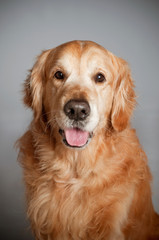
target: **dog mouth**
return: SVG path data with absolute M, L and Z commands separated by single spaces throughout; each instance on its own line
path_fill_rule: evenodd
M 63 141 L 64 143 L 67 147 L 76 148 L 82 148 L 86 146 L 89 142 L 93 135 L 94 134 L 87 131 L 82 130 L 79 128 L 69 128 L 62 130 L 63 129 L 59 129 L 59 132 L 62 137 L 63 137 Z

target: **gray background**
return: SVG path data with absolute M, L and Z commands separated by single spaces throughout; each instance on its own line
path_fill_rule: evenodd
M 31 68 L 36 56 L 42 50 L 54 47 L 64 42 L 77 39 L 86 40 L 92 40 L 97 42 L 117 55 L 127 60 L 131 67 L 133 77 L 136 83 L 136 90 L 138 97 L 138 106 L 134 114 L 133 121 L 133 126 L 137 129 L 140 140 L 149 158 L 149 164 L 154 177 L 153 188 L 153 200 L 155 208 L 159 213 L 159 161 L 158 157 L 159 153 L 159 95 L 158 95 L 159 83 L 159 0 L 148 0 L 126 0 L 102 0 L 80 0 L 76 1 L 64 0 L 53 1 L 45 0 L 34 1 L 14 0 L 6 0 L 0 2 L 0 80 L 1 85 L 0 90 L 0 200 L 0 239 L 32 240 L 28 227 L 25 215 L 24 187 L 22 181 L 22 172 L 17 162 L 17 153 L 13 147 L 15 141 L 26 129 L 29 123 L 31 116 L 30 110 L 26 110 L 21 102 L 22 96 L 21 91 L 23 82 L 27 74 L 27 70 Z

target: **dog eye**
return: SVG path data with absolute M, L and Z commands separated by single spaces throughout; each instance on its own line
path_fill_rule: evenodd
M 54 76 L 56 79 L 60 79 L 63 80 L 64 79 L 64 75 L 61 71 L 57 71 Z
M 99 73 L 95 76 L 95 82 L 97 83 L 101 83 L 105 81 L 106 80 L 103 74 Z

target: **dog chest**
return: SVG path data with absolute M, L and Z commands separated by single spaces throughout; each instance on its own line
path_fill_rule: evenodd
M 129 206 L 132 199 L 130 197 L 126 196 L 118 189 L 118 192 L 114 189 L 91 188 L 87 186 L 82 186 L 78 181 L 73 184 L 56 183 L 53 191 L 51 194 L 50 205 L 48 211 L 49 220 L 48 224 L 50 225 L 50 219 L 52 219 L 51 224 L 52 222 L 52 235 L 59 239 L 102 239 L 107 236 L 110 239 L 114 239 L 110 236 L 116 237 L 121 235 L 121 228 L 123 224 L 128 213 Z M 68 238 L 71 236 L 73 238 Z

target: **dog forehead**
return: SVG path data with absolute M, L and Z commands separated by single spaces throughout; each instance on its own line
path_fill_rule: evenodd
M 69 71 L 76 69 L 85 70 L 83 69 L 97 67 L 97 65 L 100 65 L 104 67 L 105 64 L 108 59 L 108 54 L 106 50 L 99 45 L 95 43 L 91 42 L 73 42 L 61 46 L 56 50 L 57 54 L 56 60 L 57 65 L 61 65 Z
M 81 66 L 84 71 L 87 68 L 90 72 L 92 69 L 92 71 L 96 69 L 101 68 L 105 69 L 109 60 L 107 53 L 101 49 L 96 47 L 92 47 L 90 48 L 86 51 L 83 53 L 81 61 Z

